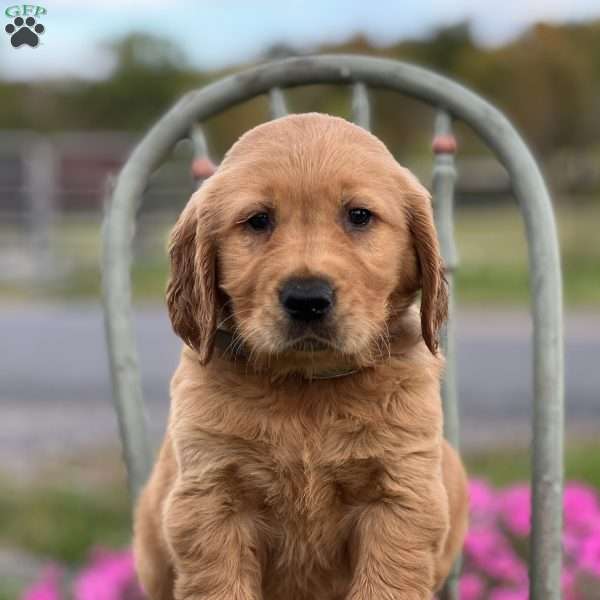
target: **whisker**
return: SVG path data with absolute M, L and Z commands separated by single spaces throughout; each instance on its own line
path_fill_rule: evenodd
M 238 311 L 228 316 L 219 322 L 216 327 L 218 328 L 222 327 L 225 323 L 231 319 L 247 313 L 251 313 L 253 309 L 244 309 L 246 310 Z

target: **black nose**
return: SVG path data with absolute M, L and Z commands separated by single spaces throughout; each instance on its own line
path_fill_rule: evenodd
M 333 290 L 328 282 L 322 279 L 316 278 L 294 278 L 287 281 L 283 286 L 280 292 L 279 297 L 281 303 L 290 317 L 295 320 L 306 322 L 314 321 L 323 318 L 328 312 L 332 306 L 334 301 L 334 295 Z

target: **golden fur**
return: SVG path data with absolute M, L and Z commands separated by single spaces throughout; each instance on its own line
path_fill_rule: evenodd
M 275 120 L 250 130 L 234 145 L 215 174 L 192 197 L 173 230 L 170 248 L 172 271 L 166 296 L 173 327 L 186 344 L 171 384 L 172 402 L 168 428 L 154 471 L 139 500 L 135 522 L 135 555 L 140 582 L 151 600 L 426 600 L 441 586 L 463 541 L 467 517 L 466 479 L 459 457 L 443 440 L 439 380 L 444 361 L 437 350 L 438 334 L 447 312 L 447 295 L 428 193 L 408 171 L 400 167 L 382 143 L 367 132 L 339 118 L 308 113 Z M 282 283 L 291 277 L 316 276 L 332 281 L 336 302 L 331 318 L 313 336 L 322 345 L 297 348 L 277 296 Z M 345 221 L 349 208 L 367 208 L 375 215 L 366 228 L 354 229 Z M 252 231 L 246 221 L 259 211 L 274 215 L 269 231 Z M 233 349 L 215 348 L 216 327 L 233 332 Z M 414 303 L 421 290 L 420 316 Z M 319 378 L 328 371 L 340 377 Z

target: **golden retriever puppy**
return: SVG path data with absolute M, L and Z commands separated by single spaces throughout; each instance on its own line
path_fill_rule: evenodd
M 447 313 L 447 293 L 428 193 L 372 134 L 342 119 L 319 114 L 288 116 L 251 129 L 232 147 L 214 175 L 192 196 L 173 230 L 170 243 L 171 273 L 166 298 L 173 328 L 186 344 L 171 385 L 172 402 L 167 434 L 150 479 L 139 500 L 135 523 L 135 557 L 144 592 L 153 600 L 426 600 L 441 586 L 461 546 L 467 524 L 466 477 L 459 459 L 442 438 L 442 415 L 439 388 L 443 360 L 438 351 L 438 333 Z M 420 314 L 414 304 L 420 290 Z

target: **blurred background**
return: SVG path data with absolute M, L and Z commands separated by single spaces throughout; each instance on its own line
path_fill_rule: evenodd
M 413 62 L 459 80 L 494 103 L 514 122 L 538 158 L 553 195 L 561 245 L 566 305 L 567 423 L 566 476 L 592 487 L 600 486 L 600 138 L 600 5 L 596 0 L 508 1 L 495 5 L 467 0 L 428 3 L 315 1 L 205 2 L 149 0 L 91 1 L 52 0 L 36 19 L 46 27 L 38 46 L 13 48 L 3 26 L 0 60 L 0 599 L 16 598 L 50 560 L 72 568 L 84 562 L 94 547 L 123 548 L 130 541 L 128 503 L 111 395 L 100 303 L 100 239 L 105 179 L 118 170 L 144 132 L 184 92 L 262 61 L 319 52 L 368 54 Z M 471 473 L 499 486 L 528 478 L 532 381 L 527 257 L 523 225 L 504 170 L 466 128 L 458 123 L 456 235 L 461 262 L 457 275 L 458 365 L 464 454 Z M 163 301 L 167 269 L 165 244 L 168 231 L 192 191 L 191 147 L 183 141 L 152 179 L 144 196 L 135 243 L 134 290 L 143 382 L 152 431 L 159 440 L 168 410 L 168 381 L 178 359 L 179 343 L 171 332 Z M 433 110 L 392 92 L 372 91 L 373 132 L 427 185 L 431 184 Z M 203 124 L 215 163 L 242 132 L 269 118 L 267 98 L 259 97 Z M 318 111 L 345 116 L 350 115 L 350 93 L 342 87 L 312 86 L 285 93 L 292 112 Z M 5 26 L 15 18 L 3 12 Z

